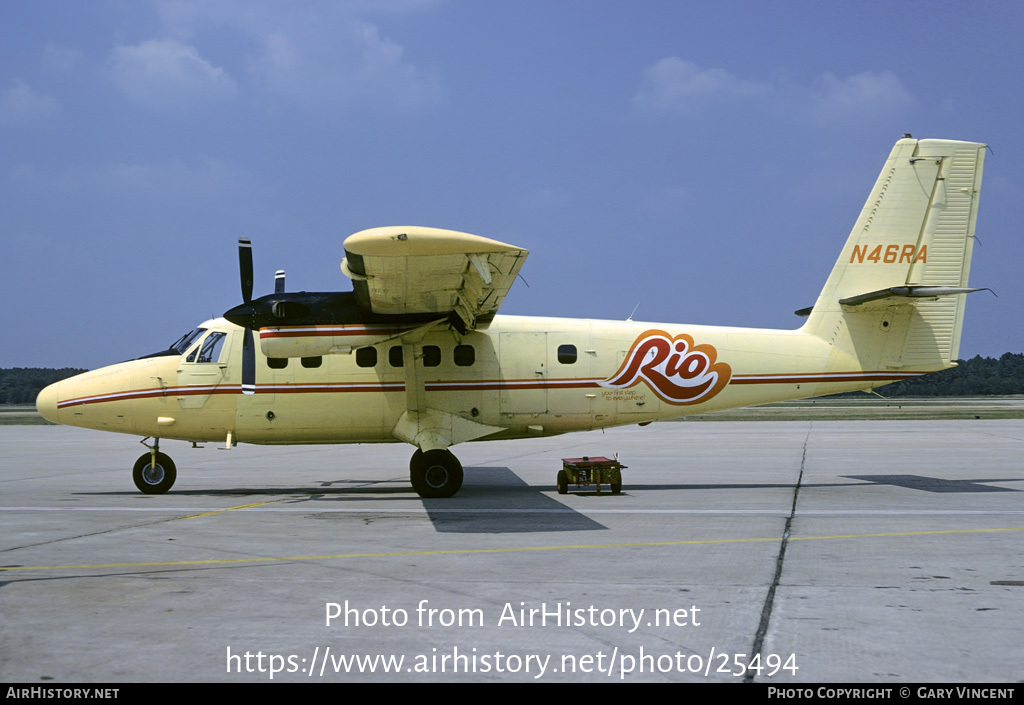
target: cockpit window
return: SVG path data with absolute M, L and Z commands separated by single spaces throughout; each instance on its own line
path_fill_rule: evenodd
M 188 349 L 207 329 L 203 328 L 198 328 L 188 332 L 171 345 L 169 349 L 174 351 L 179 354 L 184 354 Z
M 215 362 L 219 361 L 220 353 L 224 341 L 226 336 L 225 332 L 211 332 L 204 340 L 201 346 L 190 353 L 187 359 L 188 362 L 198 362 L 202 363 Z
M 203 342 L 199 355 L 198 362 L 215 362 L 219 361 L 220 353 L 227 334 L 223 332 L 213 332 Z

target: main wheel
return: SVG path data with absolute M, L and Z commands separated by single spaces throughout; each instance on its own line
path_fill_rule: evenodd
M 153 467 L 150 453 L 143 454 L 136 462 L 133 469 L 133 480 L 138 489 L 145 494 L 161 494 L 167 492 L 175 482 L 176 476 L 176 467 L 168 455 L 157 452 L 156 457 L 156 463 Z
M 557 472 L 556 486 L 558 494 L 566 494 L 568 491 L 568 475 L 564 469 Z
M 423 498 L 445 498 L 454 496 L 461 487 L 463 480 L 463 468 L 457 458 L 450 451 L 439 449 L 424 452 L 418 449 L 414 454 L 410 462 L 410 480 L 415 491 Z

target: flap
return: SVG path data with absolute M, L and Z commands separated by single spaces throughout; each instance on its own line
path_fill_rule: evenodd
M 473 328 L 491 318 L 498 309 L 513 283 L 528 254 L 526 250 L 490 239 L 455 231 L 418 227 L 389 227 L 362 231 L 348 237 L 344 242 L 345 256 L 341 264 L 342 271 L 353 280 L 357 299 L 363 307 L 375 313 L 392 315 L 436 313 L 442 315 L 457 314 L 467 328 Z

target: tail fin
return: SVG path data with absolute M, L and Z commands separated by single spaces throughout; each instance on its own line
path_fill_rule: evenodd
M 968 280 L 985 148 L 985 144 L 945 140 L 917 140 L 906 138 L 897 141 L 830 275 L 802 330 L 829 341 L 833 348 L 830 369 L 895 370 L 931 371 L 946 368 L 958 357 L 965 298 Z

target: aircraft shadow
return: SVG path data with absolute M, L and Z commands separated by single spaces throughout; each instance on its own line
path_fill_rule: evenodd
M 436 530 L 445 533 L 541 533 L 598 530 L 608 530 L 605 526 L 544 493 L 552 490 L 554 483 L 549 487 L 529 486 L 507 467 L 474 467 L 467 472 L 462 488 L 456 497 L 449 499 L 424 499 L 423 503 Z
M 920 475 L 878 474 L 880 475 L 849 475 L 840 477 L 862 481 L 857 484 L 840 482 L 828 483 L 818 483 L 804 482 L 799 484 L 802 489 L 825 488 L 848 488 L 885 485 L 930 492 L 947 493 L 1008 492 L 1020 492 L 1021 490 L 984 484 L 993 483 L 1022 482 L 1024 478 L 984 478 L 953 480 Z M 796 489 L 796 483 L 662 483 L 658 484 L 636 484 L 631 487 L 636 492 L 655 490 L 690 490 L 694 491 L 732 489 L 750 490 L 755 489 Z
M 436 531 L 450 533 L 533 533 L 598 530 L 607 530 L 604 526 L 544 493 L 554 489 L 554 482 L 549 486 L 530 486 L 507 467 L 474 467 L 466 469 L 464 484 L 456 497 L 444 499 L 420 499 Z M 410 486 L 396 486 L 394 480 L 370 481 L 347 478 L 342 480 L 326 480 L 318 482 L 319 486 L 180 490 L 172 489 L 169 494 L 181 496 L 268 498 L 281 498 L 292 504 L 308 502 L 339 501 L 347 503 L 369 501 L 418 499 Z M 136 491 L 76 493 L 87 496 L 119 496 L 140 497 Z
M 507 467 L 469 467 L 461 491 L 453 499 L 420 499 L 435 530 L 442 533 L 498 534 L 517 533 L 543 533 L 603 530 L 607 527 L 547 494 L 553 487 L 528 485 Z M 321 481 L 319 487 L 238 488 L 211 490 L 172 490 L 172 494 L 184 496 L 223 496 L 280 498 L 291 504 L 330 501 L 353 503 L 386 499 L 407 500 L 415 496 L 410 486 L 395 486 L 394 480 L 380 481 L 345 479 Z M 983 484 L 994 482 L 1021 482 L 1024 478 L 983 478 L 952 480 L 919 475 L 879 474 L 842 476 L 861 483 L 802 483 L 800 488 L 850 488 L 886 485 L 928 492 L 947 493 L 1018 492 L 1022 490 Z M 795 489 L 796 483 L 662 483 L 658 484 L 638 484 L 623 489 L 625 495 L 648 491 L 674 491 Z M 589 491 L 572 494 L 615 502 L 614 495 Z M 139 496 L 134 491 L 78 493 L 95 496 Z
M 864 481 L 873 484 L 883 484 L 936 493 L 1018 492 L 1022 490 L 1003 487 L 991 486 L 983 483 L 998 482 L 1018 482 L 1022 479 L 993 478 L 967 479 L 953 480 L 920 475 L 898 474 L 885 474 L 881 475 L 850 475 L 845 477 Z

